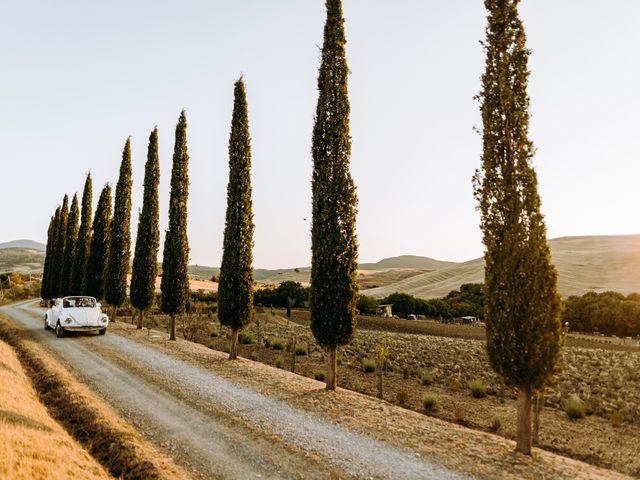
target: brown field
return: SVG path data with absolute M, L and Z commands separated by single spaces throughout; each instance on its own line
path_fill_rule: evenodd
M 363 359 L 372 359 L 376 346 L 383 342 L 389 343 L 391 352 L 384 377 L 384 396 L 385 400 L 425 414 L 422 402 L 423 395 L 435 395 L 437 406 L 429 415 L 484 431 L 493 431 L 508 438 L 515 438 L 515 396 L 513 391 L 505 386 L 489 366 L 484 347 L 484 332 L 481 327 L 440 324 L 436 322 L 380 319 L 373 317 L 359 317 L 360 327 L 351 344 L 340 351 L 339 384 L 343 387 L 370 395 L 376 395 L 376 374 L 363 372 Z M 569 338 L 564 353 L 564 370 L 556 385 L 546 393 L 546 402 L 541 414 L 540 447 L 564 455 L 640 477 L 640 446 L 637 441 L 640 434 L 640 348 L 630 345 L 620 345 L 587 338 Z M 279 312 L 258 311 L 254 323 L 247 329 L 260 343 L 240 345 L 240 355 L 313 378 L 325 369 L 324 353 L 314 341 L 307 324 L 308 312 L 294 312 L 294 322 L 289 321 Z M 225 351 L 228 347 L 228 331 L 217 323 L 215 316 L 184 317 L 178 324 L 178 332 L 186 326 L 188 335 L 213 349 Z M 569 420 L 563 409 L 564 402 L 572 395 L 579 395 L 586 405 L 587 417 L 579 420 Z M 477 380 L 487 386 L 488 397 L 478 399 L 471 397 L 468 382 Z M 268 338 L 272 344 L 275 338 L 282 339 L 286 349 L 265 348 L 263 341 Z M 296 347 L 305 346 L 309 355 L 294 355 L 291 346 L 295 337 Z M 422 372 L 430 372 L 434 380 L 428 385 L 422 385 L 421 378 Z M 161 325 L 166 319 L 156 316 L 153 320 Z
M 49 479 L 107 479 L 112 477 L 74 440 L 67 433 L 48 413 L 46 407 L 41 403 L 23 370 L 14 351 L 5 343 L 0 340 L 0 478 L 16 480 Z

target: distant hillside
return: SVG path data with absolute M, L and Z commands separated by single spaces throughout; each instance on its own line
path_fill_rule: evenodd
M 454 262 L 442 261 L 427 257 L 410 255 L 404 255 L 395 257 L 386 258 L 376 263 L 367 263 L 359 264 L 359 270 L 377 270 L 393 268 L 413 269 L 434 270 L 438 270 L 458 265 Z
M 21 248 L 2 248 L 0 251 L 0 273 L 14 271 L 24 273 L 41 273 L 42 271 L 45 254 L 43 251 L 33 249 Z
M 640 235 L 621 235 L 619 236 L 598 236 L 564 237 L 550 240 L 553 261 L 559 273 L 559 289 L 562 296 L 580 295 L 590 291 L 599 292 L 613 290 L 626 294 L 640 291 Z M 482 257 L 474 260 L 436 271 L 421 274 L 378 288 L 367 290 L 366 294 L 380 298 L 397 291 L 427 299 L 444 296 L 453 289 L 458 289 L 461 284 L 481 282 L 484 276 L 484 263 Z
M 0 243 L 0 249 L 18 248 L 35 250 L 44 252 L 46 249 L 46 245 L 32 240 L 24 239 L 15 240 L 3 243 Z

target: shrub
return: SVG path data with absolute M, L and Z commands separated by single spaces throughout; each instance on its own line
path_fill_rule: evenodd
M 396 395 L 396 398 L 399 404 L 404 405 L 406 405 L 408 401 L 409 397 L 407 391 L 403 390 L 399 390 Z
M 253 334 L 250 332 L 246 332 L 242 331 L 244 332 L 239 332 L 238 337 L 238 342 L 241 344 L 253 344 L 255 340 Z
M 610 417 L 610 421 L 611 425 L 615 428 L 621 426 L 624 421 L 624 416 L 622 412 L 618 411 L 614 411 L 611 415 Z
M 376 364 L 374 360 L 370 359 L 364 359 L 362 362 L 362 368 L 365 373 L 369 373 L 374 372 L 376 368 Z
M 471 394 L 474 398 L 482 398 L 486 397 L 487 393 L 486 386 L 482 382 L 478 380 L 474 380 L 469 383 L 469 387 Z
M 489 426 L 489 430 L 492 432 L 497 432 L 501 427 L 501 419 L 497 416 L 495 416 L 492 421 L 491 425 Z
M 284 368 L 284 360 L 282 356 L 278 356 L 275 361 L 275 364 L 276 368 L 280 368 L 280 369 Z
M 433 373 L 429 371 L 423 371 L 421 375 L 421 381 L 422 385 L 431 385 L 433 382 Z
M 299 356 L 303 356 L 308 354 L 307 347 L 304 345 L 297 345 L 295 349 L 295 355 Z
M 573 419 L 577 419 L 584 418 L 585 414 L 585 408 L 584 404 L 580 398 L 576 396 L 571 396 L 565 403 L 564 408 L 565 412 L 569 418 Z
M 276 339 L 271 340 L 271 347 L 275 350 L 284 350 L 285 348 L 285 342 L 283 339 L 279 338 L 274 338 Z
M 264 341 L 264 345 L 266 348 L 270 348 L 271 346 L 271 340 L 269 338 L 265 338 Z
M 213 338 L 218 337 L 219 333 L 217 328 L 216 327 L 212 327 L 210 333 L 210 337 Z
M 323 371 L 318 371 L 314 373 L 314 378 L 319 381 L 325 381 L 325 372 Z
M 253 351 L 249 353 L 249 359 L 253 361 L 257 361 L 258 360 L 258 356 L 257 352 Z
M 435 409 L 436 407 L 437 402 L 437 398 L 433 395 L 425 395 L 423 398 L 423 406 L 426 412 L 427 411 L 431 411 Z

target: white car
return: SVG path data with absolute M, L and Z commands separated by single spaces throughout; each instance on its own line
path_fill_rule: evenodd
M 101 335 L 105 335 L 109 321 L 107 315 L 101 311 L 101 306 L 94 297 L 84 296 L 69 296 L 60 299 L 56 299 L 54 305 L 45 313 L 44 326 L 45 330 L 54 329 L 57 337 L 63 337 L 67 331 L 97 331 Z

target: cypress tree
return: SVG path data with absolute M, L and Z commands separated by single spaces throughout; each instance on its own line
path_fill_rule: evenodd
M 227 191 L 227 205 L 222 258 L 219 281 L 218 300 L 218 317 L 221 324 L 230 327 L 232 331 L 229 359 L 237 359 L 238 332 L 251 322 L 253 311 L 253 262 L 252 255 L 254 226 L 253 222 L 250 175 L 251 157 L 247 104 L 243 79 L 241 78 L 235 83 L 234 94 L 234 103 L 229 144 L 229 179 Z
M 104 283 L 108 254 L 108 244 L 110 235 L 112 211 L 111 190 L 111 186 L 107 183 L 101 192 L 98 202 L 92 226 L 92 231 L 90 247 L 86 270 L 85 289 L 86 295 L 92 296 L 99 300 L 104 299 Z
M 54 243 L 55 226 L 57 211 L 55 215 L 51 217 L 50 222 L 48 229 L 47 242 L 45 252 L 45 259 L 43 268 L 43 272 L 41 286 L 41 298 L 46 300 L 50 298 L 48 290 L 48 279 L 50 275 L 51 264 L 52 258 L 52 247 Z
M 485 71 L 482 77 L 482 87 L 478 97 L 481 104 L 483 149 L 481 167 L 474 176 L 474 190 L 479 207 L 485 252 L 485 313 L 488 356 L 493 369 L 518 390 L 517 450 L 525 454 L 531 454 L 531 394 L 545 387 L 557 372 L 563 337 L 560 315 L 561 304 L 557 289 L 557 273 L 552 263 L 546 237 L 546 227 L 541 213 L 536 174 L 531 164 L 534 148 L 528 137 L 529 117 L 529 98 L 527 92 L 529 51 L 525 46 L 525 32 L 518 14 L 519 0 L 485 0 L 488 18 L 484 48 L 486 55 Z
M 74 266 L 76 255 L 76 248 L 78 233 L 78 228 L 79 208 L 77 194 L 74 194 L 68 218 L 67 224 L 65 246 L 62 271 L 61 292 L 62 295 L 74 295 L 79 293 L 71 290 L 71 278 Z
M 75 294 L 82 295 L 86 294 L 86 271 L 91 239 L 92 207 L 92 180 L 89 172 L 86 179 L 83 192 L 81 211 L 81 220 L 78 235 L 76 251 L 76 256 L 71 278 L 71 286 L 70 290 Z
M 130 250 L 130 215 L 131 207 L 132 171 L 130 153 L 130 138 L 128 138 L 124 147 L 118 181 L 116 185 L 113 218 L 110 232 L 108 256 L 104 288 L 105 299 L 112 307 L 112 321 L 116 322 L 117 308 L 123 304 L 126 298 L 127 286 L 127 276 L 129 272 Z
M 55 255 L 53 261 L 52 280 L 52 297 L 59 297 L 64 295 L 63 275 L 62 273 L 63 269 L 65 248 L 66 241 L 67 223 L 69 214 L 68 201 L 68 196 L 65 194 L 60 212 L 55 249 Z
M 188 179 L 188 155 L 186 137 L 187 124 L 185 111 L 183 109 L 176 127 L 171 182 L 169 217 L 169 223 L 164 243 L 161 286 L 162 298 L 161 306 L 163 313 L 170 315 L 170 340 L 176 340 L 176 330 L 175 315 L 183 312 L 189 295 L 188 263 L 189 255 L 189 248 L 187 234 L 187 205 L 189 180 Z
M 139 218 L 135 251 L 132 268 L 132 275 L 130 289 L 130 297 L 133 306 L 139 310 L 139 315 L 137 325 L 138 330 L 142 328 L 143 312 L 153 305 L 155 294 L 155 281 L 158 267 L 157 262 L 157 257 L 159 246 L 159 227 L 158 186 L 160 177 L 158 151 L 158 131 L 156 126 L 149 137 L 148 155 L 145 167 L 143 206 Z
M 350 108 L 347 90 L 348 65 L 346 61 L 344 24 L 341 0 L 326 0 L 327 15 L 318 84 L 319 94 L 312 143 L 313 170 L 312 179 L 312 262 L 310 295 L 311 329 L 318 343 L 328 350 L 327 390 L 336 388 L 337 347 L 346 344 L 350 341 L 355 330 L 355 318 L 358 287 L 356 282 L 357 262 L 357 242 L 355 228 L 357 201 L 355 186 L 349 171 L 349 162 L 351 146 L 349 127 Z

